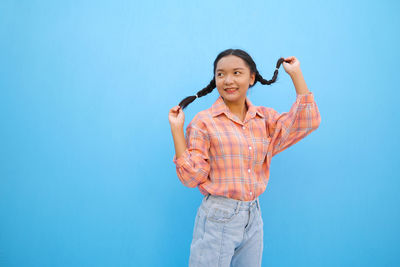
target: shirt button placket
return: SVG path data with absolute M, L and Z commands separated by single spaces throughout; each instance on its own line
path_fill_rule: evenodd
M 248 147 L 250 151 L 250 155 L 251 153 L 252 147 L 250 146 Z M 248 173 L 251 173 L 251 168 L 248 168 Z M 243 125 L 242 128 L 244 130 L 247 128 Z M 250 196 L 252 197 L 252 192 L 250 192 Z

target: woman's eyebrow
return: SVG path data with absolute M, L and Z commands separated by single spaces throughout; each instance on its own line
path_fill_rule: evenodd
M 234 70 L 240 69 L 244 69 L 244 68 L 239 67 L 237 68 L 232 69 Z M 217 71 L 224 71 L 224 69 L 217 69 Z

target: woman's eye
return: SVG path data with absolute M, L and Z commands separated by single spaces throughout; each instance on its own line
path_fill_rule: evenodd
M 217 76 L 222 76 L 224 74 L 222 73 L 217 73 Z M 238 71 L 233 72 L 236 73 L 240 74 L 242 72 Z

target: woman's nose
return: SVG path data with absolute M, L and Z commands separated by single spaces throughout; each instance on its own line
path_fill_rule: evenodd
M 225 83 L 228 84 L 232 82 L 233 80 L 233 78 L 229 75 L 227 75 L 225 79 Z

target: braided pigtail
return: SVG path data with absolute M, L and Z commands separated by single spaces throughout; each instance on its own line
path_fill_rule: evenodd
M 198 92 L 197 93 L 197 94 L 193 96 L 189 96 L 182 100 L 179 104 L 179 105 L 182 109 L 182 110 L 184 109 L 198 97 L 201 97 L 206 95 L 209 93 L 211 93 L 216 86 L 214 77 L 209 84 L 204 88 Z
M 284 58 L 279 58 L 276 64 L 276 68 L 274 72 L 274 74 L 271 80 L 265 80 L 259 73 L 257 69 L 256 74 L 255 81 L 257 82 L 258 80 L 261 84 L 265 85 L 269 85 L 275 82 L 277 78 L 278 74 L 278 70 L 283 62 L 284 62 Z

